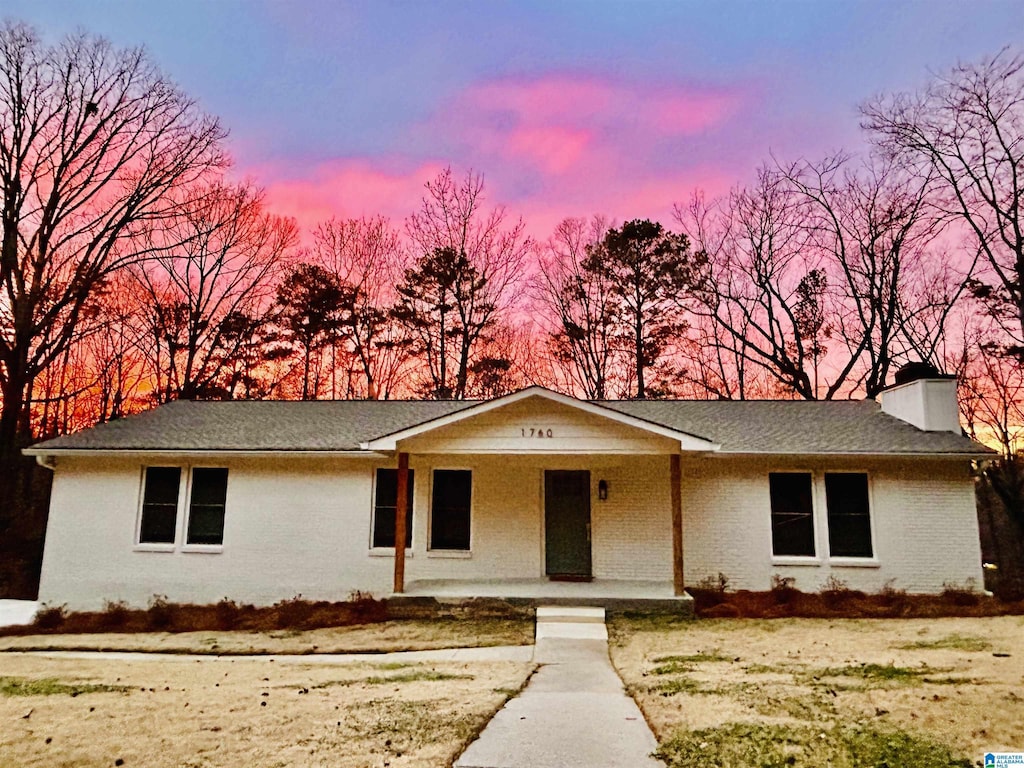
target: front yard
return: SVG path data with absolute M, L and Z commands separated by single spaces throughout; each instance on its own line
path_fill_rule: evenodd
M 127 661 L 52 658 L 16 653 L 0 654 L 0 765 L 27 768 L 39 766 L 180 768 L 322 766 L 344 768 L 431 767 L 448 766 L 506 699 L 521 688 L 533 665 L 512 662 L 324 665 L 309 657 L 308 663 L 275 664 L 267 660 L 220 658 Z
M 978 765 L 986 751 L 1024 751 L 1024 619 L 1016 616 L 961 619 L 853 620 L 796 619 L 676 621 L 669 617 L 616 618 L 610 622 L 612 660 L 639 704 L 660 742 L 659 756 L 671 766 L 719 766 L 726 768 L 802 766 L 932 768 Z

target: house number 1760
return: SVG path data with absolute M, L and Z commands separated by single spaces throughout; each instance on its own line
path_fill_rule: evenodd
M 553 430 L 549 428 L 548 429 L 534 428 L 521 428 L 522 437 L 553 438 Z

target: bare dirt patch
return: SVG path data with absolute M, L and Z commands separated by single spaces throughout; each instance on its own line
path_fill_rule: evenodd
M 807 619 L 679 621 L 671 617 L 617 618 L 611 621 L 611 658 L 661 741 L 662 756 L 671 766 L 712 765 L 724 766 L 899 765 L 903 768 L 972 765 L 987 751 L 1020 751 L 1024 744 L 1024 618 L 1006 617 L 887 620 Z
M 13 653 L 2 656 L 4 687 L 0 689 L 0 765 L 39 766 L 186 768 L 316 766 L 362 768 L 447 766 L 511 694 L 521 689 L 533 666 L 509 662 L 469 663 L 318 665 L 312 656 L 308 663 L 275 664 L 268 660 L 221 658 L 133 662 L 50 658 Z
M 533 642 L 533 622 L 528 619 L 490 618 L 464 619 L 398 620 L 370 624 L 309 630 L 290 629 L 259 631 L 142 632 L 137 633 L 119 632 L 81 634 L 34 634 L 0 637 L 0 650 L 104 650 L 208 654 L 215 655 L 380 652 L 508 645 L 527 645 Z

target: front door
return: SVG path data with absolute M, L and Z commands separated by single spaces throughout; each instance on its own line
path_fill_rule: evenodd
M 545 475 L 545 499 L 546 571 L 548 576 L 584 580 L 591 578 L 590 507 L 590 471 L 546 470 Z

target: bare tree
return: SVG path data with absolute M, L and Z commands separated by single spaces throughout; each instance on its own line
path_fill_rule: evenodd
M 959 264 L 937 248 L 943 224 L 927 204 L 927 187 L 890 161 L 859 165 L 840 154 L 817 163 L 802 162 L 760 170 L 758 186 L 738 191 L 709 209 L 698 200 L 677 214 L 712 264 L 712 278 L 700 313 L 709 327 L 708 341 L 723 347 L 724 362 L 741 361 L 769 373 L 792 394 L 808 399 L 830 399 L 860 390 L 872 398 L 884 388 L 894 367 L 910 360 L 939 361 L 948 316 L 963 293 L 973 263 Z
M 806 319 L 815 315 L 825 298 L 817 275 L 821 265 L 803 224 L 805 204 L 776 170 L 760 169 L 756 187 L 735 190 L 725 199 L 708 204 L 696 195 L 687 208 L 676 208 L 676 217 L 709 264 L 704 293 L 694 311 L 711 332 L 703 338 L 725 345 L 723 364 L 730 354 L 768 373 L 788 392 L 807 399 L 815 399 L 815 364 L 826 327 L 809 327 Z
M 1012 340 L 1008 348 L 1019 355 L 1024 347 L 1024 146 L 1024 53 L 1006 49 L 978 63 L 959 64 L 948 74 L 934 77 L 924 91 L 877 98 L 862 107 L 863 123 L 883 149 L 916 165 L 921 176 L 937 179 L 935 202 L 948 215 L 957 217 L 968 228 L 987 266 L 976 285 L 976 294 L 985 300 Z
M 400 382 L 402 371 L 407 367 L 409 346 L 400 326 L 394 322 L 390 311 L 397 298 L 395 286 L 401 276 L 405 255 L 399 234 L 383 216 L 345 220 L 334 219 L 320 224 L 312 233 L 312 248 L 306 257 L 333 273 L 345 288 L 344 303 L 339 319 L 340 336 L 347 346 L 346 353 L 353 357 L 361 379 L 357 385 L 346 382 L 346 392 L 373 399 L 390 397 Z
M 219 185 L 194 191 L 179 219 L 156 233 L 152 248 L 156 254 L 132 270 L 149 306 L 149 351 L 154 378 L 154 397 L 160 402 L 176 399 L 229 397 L 225 376 L 253 338 L 255 328 L 263 324 L 272 301 L 273 288 L 270 277 L 284 265 L 284 258 L 297 241 L 295 222 L 264 213 L 260 192 L 247 184 L 235 187 Z
M 588 220 L 581 218 L 569 218 L 561 221 L 548 241 L 537 248 L 539 272 L 534 282 L 534 290 L 542 315 L 547 321 L 546 340 L 557 366 L 567 374 L 572 389 L 591 399 L 603 399 L 609 395 L 609 382 L 614 373 L 616 354 L 615 332 L 616 326 L 615 298 L 611 279 L 603 272 L 583 269 L 590 251 L 599 245 L 609 228 L 608 220 L 601 216 L 595 216 Z
M 938 250 L 936 242 L 944 228 L 927 203 L 927 180 L 917 180 L 891 161 L 884 160 L 852 168 L 850 159 L 841 153 L 816 164 L 804 162 L 784 168 L 785 178 L 809 204 L 803 209 L 811 243 L 821 253 L 823 268 L 839 293 L 830 320 L 832 328 L 830 348 L 837 359 L 823 397 L 830 400 L 843 390 L 850 391 L 851 381 L 872 399 L 886 386 L 894 366 L 914 359 L 939 364 L 939 352 L 949 314 L 962 295 L 974 265 L 969 256 L 965 265 Z M 805 317 L 806 328 L 819 327 L 825 318 L 813 318 L 808 326 Z
M 119 268 L 144 256 L 133 241 L 141 227 L 159 227 L 178 213 L 172 191 L 193 182 L 225 162 L 219 145 L 225 131 L 155 69 L 141 50 L 117 50 L 104 40 L 78 33 L 53 46 L 44 45 L 31 27 L 9 22 L 0 29 L 0 191 L 3 234 L 0 261 L 0 471 L 8 472 L 17 458 L 16 449 L 28 430 L 27 400 L 39 373 L 60 359 L 75 336 L 80 319 L 97 286 Z M 15 483 L 0 483 L 0 509 L 14 508 Z
M 484 211 L 483 177 L 470 171 L 462 181 L 456 181 L 449 168 L 428 184 L 420 210 L 406 221 L 407 234 L 423 254 L 407 272 L 398 290 L 400 298 L 395 316 L 414 334 L 413 351 L 420 355 L 428 378 L 423 389 L 433 397 L 461 399 L 466 396 L 470 369 L 478 347 L 503 314 L 509 311 L 516 298 L 514 291 L 522 277 L 524 260 L 533 245 L 523 232 L 522 220 L 506 225 L 506 212 L 501 206 Z

